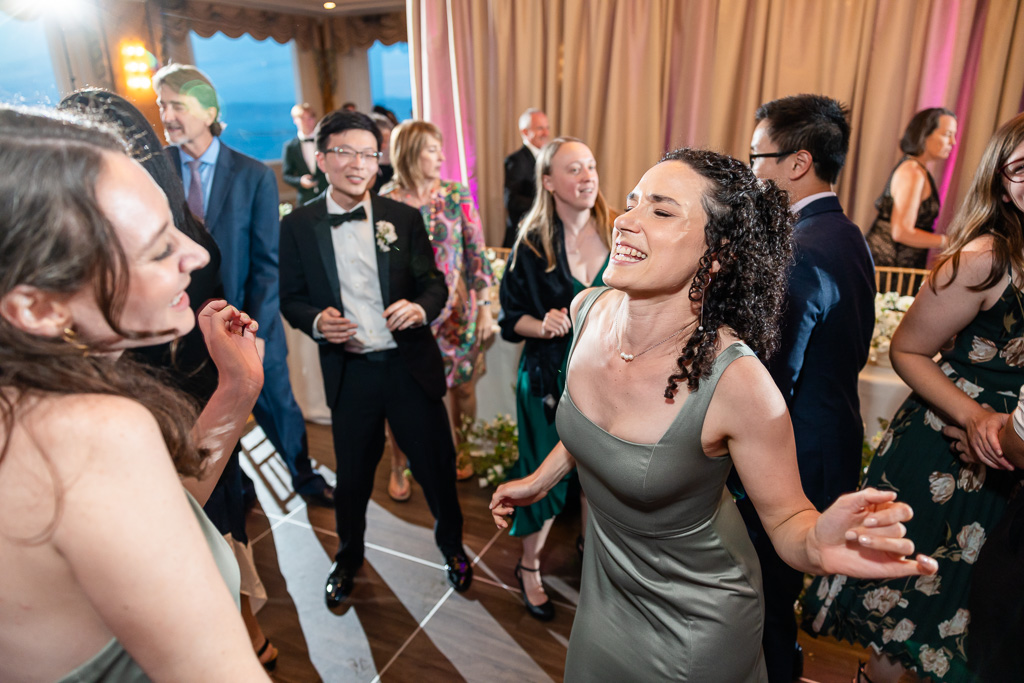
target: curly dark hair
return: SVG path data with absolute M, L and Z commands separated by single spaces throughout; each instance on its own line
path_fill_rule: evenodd
M 729 156 L 705 150 L 680 148 L 666 154 L 660 162 L 677 161 L 684 163 L 709 182 L 709 187 L 701 201 L 707 217 L 705 228 L 706 250 L 700 259 L 688 296 L 692 302 L 701 302 L 701 318 L 698 329 L 689 337 L 677 361 L 679 371 L 668 378 L 665 397 L 673 398 L 679 381 L 685 380 L 690 391 L 696 390 L 701 380 L 710 370 L 715 357 L 719 328 L 730 327 L 764 362 L 775 352 L 779 342 L 778 321 L 785 293 L 788 267 L 791 261 L 791 238 L 793 221 L 787 193 L 771 182 L 757 179 L 748 166 Z M 715 261 L 721 265 L 717 272 L 711 272 Z

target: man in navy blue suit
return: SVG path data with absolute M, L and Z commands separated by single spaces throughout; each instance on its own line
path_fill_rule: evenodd
M 258 344 L 262 339 L 265 376 L 264 387 L 252 413 L 289 468 L 294 490 L 311 502 L 333 506 L 333 490 L 310 465 L 304 419 L 292 393 L 286 361 L 287 350 L 280 313 L 278 260 L 279 222 L 277 182 L 272 171 L 260 162 L 234 150 L 220 142 L 219 104 L 216 93 L 207 76 L 191 65 L 173 64 L 160 69 L 153 78 L 161 118 L 170 147 L 166 150 L 174 168 L 181 173 L 190 210 L 203 221 L 222 253 L 221 274 L 227 302 L 245 311 L 259 323 Z
M 757 109 L 750 155 L 751 168 L 759 178 L 773 180 L 790 194 L 791 209 L 796 217 L 793 238 L 794 258 L 781 325 L 782 340 L 777 354 L 768 361 L 768 368 L 786 400 L 794 426 L 799 469 L 805 493 L 819 511 L 858 486 L 864 426 L 859 412 L 858 377 L 867 360 L 874 321 L 874 266 L 861 230 L 844 214 L 833 187 L 844 164 L 849 145 L 850 129 L 845 108 L 833 99 L 818 95 L 798 95 L 768 102 Z M 793 607 L 802 586 L 803 575 L 779 560 L 748 499 L 739 502 L 763 567 L 766 618 L 763 644 L 770 682 L 789 683 L 801 675 L 802 662 Z

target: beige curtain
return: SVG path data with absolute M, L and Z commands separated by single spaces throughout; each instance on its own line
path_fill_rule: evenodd
M 414 113 L 441 126 L 449 158 L 448 177 L 466 179 L 476 190 L 489 243 L 500 243 L 504 228 L 502 193 L 503 157 L 521 145 L 515 123 L 525 107 L 538 106 L 548 113 L 554 133 L 579 136 L 591 146 L 598 158 L 602 190 L 616 208 L 641 175 L 665 150 L 682 145 L 707 146 L 745 159 L 758 104 L 778 97 L 806 92 L 824 93 L 850 105 L 853 130 L 849 159 L 836 189 L 848 212 L 866 231 L 874 217 L 873 203 L 899 154 L 897 144 L 905 124 L 918 109 L 943 105 L 958 112 L 961 135 L 955 158 L 934 169 L 944 197 L 943 227 L 965 192 L 985 144 L 996 127 L 1021 109 L 1024 92 L 1024 0 L 558 0 L 407 0 L 407 18 L 414 85 Z

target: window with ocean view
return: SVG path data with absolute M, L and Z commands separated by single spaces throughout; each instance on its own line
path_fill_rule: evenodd
M 223 142 L 235 149 L 263 161 L 280 161 L 283 144 L 296 134 L 289 110 L 296 102 L 292 43 L 280 44 L 269 38 L 261 42 L 246 34 L 236 39 L 218 33 L 208 39 L 193 33 L 191 37 L 196 66 L 208 75 L 217 91 L 221 107 L 221 120 L 226 125 L 221 137 Z
M 392 45 L 385 45 L 377 40 L 367 51 L 372 101 L 376 105 L 381 105 L 393 111 L 400 121 L 412 117 L 412 105 L 410 67 L 407 42 L 399 42 Z
M 42 20 L 27 20 L 15 19 L 0 10 L 0 80 L 0 102 L 11 104 L 55 106 L 61 99 L 57 86 L 46 36 Z

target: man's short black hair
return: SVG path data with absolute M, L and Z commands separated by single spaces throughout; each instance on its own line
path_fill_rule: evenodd
M 369 116 L 361 112 L 340 110 L 336 110 L 327 114 L 318 124 L 314 133 L 317 147 L 321 154 L 326 154 L 328 140 L 331 135 L 353 129 L 366 130 L 374 135 L 377 145 L 377 151 L 379 151 L 382 143 L 382 135 L 378 127 Z
M 848 120 L 849 110 L 842 103 L 822 95 L 803 94 L 780 98 L 761 105 L 757 110 L 755 117 L 757 121 L 767 120 L 769 139 L 774 142 L 780 151 L 794 151 L 805 150 L 811 154 L 815 173 L 820 179 L 831 184 L 835 183 L 844 165 L 849 146 L 850 128 Z

